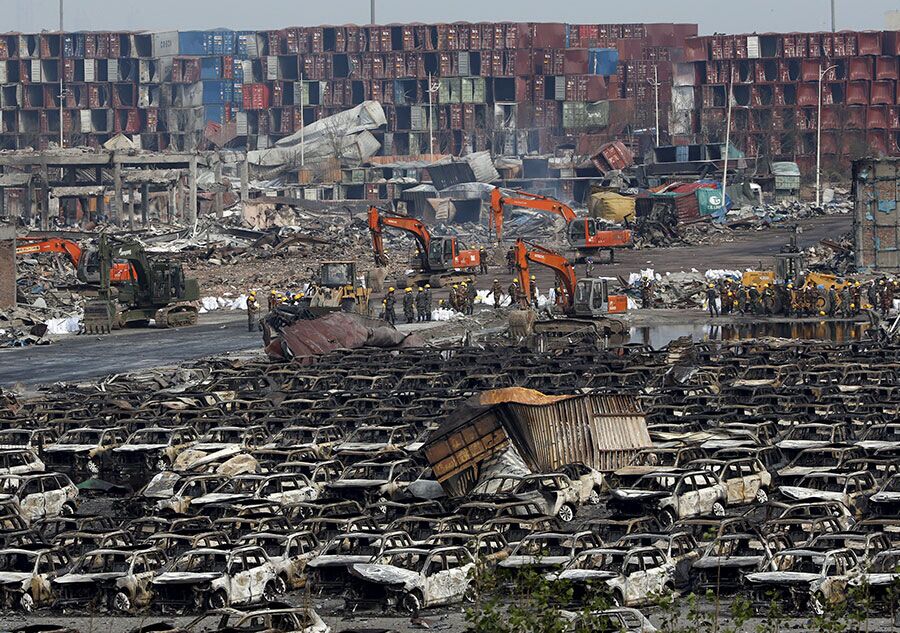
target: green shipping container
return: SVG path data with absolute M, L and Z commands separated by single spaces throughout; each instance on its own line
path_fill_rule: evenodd
M 715 189 L 697 189 L 695 193 L 697 197 L 700 213 L 701 216 L 711 215 L 719 212 L 723 205 L 722 194 L 721 190 Z

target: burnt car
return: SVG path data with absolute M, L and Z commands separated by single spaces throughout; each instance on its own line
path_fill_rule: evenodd
M 354 564 L 349 567 L 354 580 L 346 600 L 347 609 L 369 606 L 400 608 L 407 613 L 416 614 L 422 609 L 458 603 L 464 600 L 472 600 L 474 596 L 471 585 L 475 561 L 465 547 L 438 547 L 430 550 L 423 548 L 409 548 L 386 551 L 370 563 Z
M 719 536 L 704 549 L 700 557 L 692 564 L 691 571 L 694 590 L 702 594 L 709 590 L 721 593 L 730 593 L 744 587 L 744 576 L 760 569 L 764 561 L 770 560 L 773 555 L 791 545 L 788 539 L 778 533 L 767 537 L 749 533 L 733 533 Z
M 144 478 L 148 472 L 152 473 L 170 468 L 179 454 L 197 441 L 197 432 L 191 427 L 166 428 L 162 427 L 146 427 L 133 432 L 125 443 L 113 449 L 111 457 L 116 472 L 126 480 Z
M 4 607 L 16 609 L 29 613 L 36 608 L 50 605 L 54 597 L 53 580 L 65 571 L 70 566 L 70 560 L 66 552 L 60 549 L 37 546 L 30 548 L 10 548 L 0 549 L 0 602 Z
M 74 514 L 79 491 L 66 475 L 59 473 L 43 473 L 41 474 L 0 476 L 0 500 L 12 500 L 17 506 L 20 513 L 27 521 L 32 522 L 38 519 Z
M 218 549 L 199 549 L 188 552 L 179 557 L 169 569 L 152 580 L 152 586 L 158 597 L 153 603 L 163 609 L 193 610 L 216 609 L 235 605 L 250 605 L 274 601 L 277 596 L 276 569 L 262 548 L 255 545 L 232 550 Z
M 152 580 L 166 564 L 166 558 L 160 550 L 154 548 L 132 549 L 99 549 L 86 553 L 77 560 L 69 572 L 54 579 L 53 585 L 57 593 L 54 608 L 102 608 L 123 613 L 130 613 L 141 608 L 149 606 L 153 598 Z
M 641 515 L 655 512 L 665 526 L 670 526 L 680 519 L 708 514 L 724 517 L 727 494 L 725 487 L 714 474 L 704 471 L 655 472 L 642 476 L 633 487 L 614 489 L 608 504 L 611 509 L 630 515 Z
M 344 499 L 351 499 L 367 503 L 385 503 L 416 479 L 417 473 L 410 459 L 402 459 L 393 461 L 364 461 L 347 467 L 338 479 L 326 484 L 327 494 Z
M 402 531 L 383 533 L 361 531 L 337 535 L 331 538 L 319 552 L 306 565 L 309 583 L 313 590 L 319 593 L 333 591 L 345 587 L 349 574 L 349 568 L 352 564 L 369 562 L 387 550 L 411 547 L 413 543 L 409 535 Z
M 74 475 L 89 477 L 96 477 L 108 467 L 107 460 L 112 449 L 124 443 L 127 437 L 127 431 L 121 427 L 113 428 L 84 428 L 72 429 L 64 433 L 54 442 L 43 449 L 44 461 L 51 470 L 63 470 Z
M 247 535 L 239 541 L 244 544 L 260 546 L 265 550 L 276 570 L 276 589 L 279 594 L 292 589 L 303 588 L 306 584 L 306 564 L 319 553 L 321 546 L 315 535 L 310 532 L 300 531 L 286 534 L 265 532 Z
M 21 448 L 0 450 L 0 475 L 19 475 L 36 473 L 45 471 L 46 465 L 31 449 Z

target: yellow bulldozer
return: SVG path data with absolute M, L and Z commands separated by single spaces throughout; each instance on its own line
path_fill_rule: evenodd
M 321 263 L 317 281 L 310 290 L 308 298 L 308 309 L 315 314 L 323 314 L 336 311 L 353 312 L 366 316 L 372 316 L 369 304 L 371 290 L 361 285 L 358 280 L 356 261 L 329 261 Z

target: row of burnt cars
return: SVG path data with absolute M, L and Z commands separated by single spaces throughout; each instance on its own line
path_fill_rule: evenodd
M 761 608 L 775 599 L 792 608 L 821 612 L 863 588 L 873 597 L 874 608 L 890 611 L 900 549 L 900 495 L 899 350 L 865 345 L 747 343 L 726 346 L 701 345 L 656 351 L 638 346 L 541 355 L 506 348 L 333 353 L 310 365 L 210 362 L 166 378 L 139 376 L 96 385 L 68 386 L 39 400 L 11 404 L 0 431 L 0 592 L 6 607 L 27 611 L 40 608 L 77 612 L 186 612 L 259 607 L 305 592 L 317 597 L 342 596 L 350 609 L 389 608 L 413 612 L 474 600 L 473 569 L 482 562 L 510 583 L 525 568 L 575 587 L 573 608 L 599 588 L 622 608 L 653 604 L 661 594 L 687 591 L 746 592 Z M 517 384 L 556 394 L 597 387 L 640 398 L 655 447 L 636 453 L 631 466 L 606 474 L 577 463 L 563 464 L 554 473 L 502 475 L 482 481 L 464 498 L 448 499 L 418 450 L 430 430 L 472 394 Z M 321 622 L 312 610 L 302 610 L 313 628 Z

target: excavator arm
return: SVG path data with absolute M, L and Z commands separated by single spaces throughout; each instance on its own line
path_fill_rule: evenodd
M 70 240 L 56 238 L 52 239 L 41 240 L 32 238 L 24 238 L 17 240 L 16 255 L 22 255 L 48 252 L 63 253 L 67 255 L 74 266 L 77 267 L 82 257 L 82 249 L 74 242 Z
M 514 206 L 552 213 L 564 218 L 568 226 L 576 217 L 575 212 L 567 205 L 552 198 L 522 191 L 514 191 L 514 196 L 504 196 L 498 186 L 491 191 L 491 222 L 498 242 L 502 237 L 504 207 L 509 206 Z
M 387 260 L 384 250 L 383 239 L 383 228 L 387 226 L 408 232 L 415 238 L 423 259 L 427 257 L 428 247 L 431 241 L 431 236 L 426 226 L 420 221 L 414 218 L 391 215 L 383 215 L 377 207 L 371 206 L 368 213 L 368 223 L 372 237 L 376 265 L 385 265 Z
M 558 298 L 557 303 L 568 309 L 573 305 L 575 288 L 577 281 L 574 267 L 566 258 L 551 250 L 531 243 L 533 250 L 529 250 L 525 242 L 519 238 L 515 245 L 515 259 L 522 290 L 526 300 L 531 296 L 531 285 L 529 273 L 529 262 L 546 266 L 555 272 L 562 296 Z

